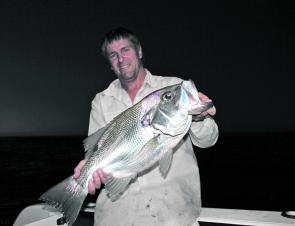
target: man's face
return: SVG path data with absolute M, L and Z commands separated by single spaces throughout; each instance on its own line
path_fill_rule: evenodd
M 138 52 L 136 50 L 132 43 L 127 39 L 118 39 L 120 40 L 115 40 L 109 44 L 107 46 L 107 56 L 110 63 L 111 64 L 111 68 L 121 81 L 125 82 L 129 82 L 133 81 L 137 78 L 140 68 L 142 65 L 140 58 L 141 58 L 141 50 L 140 48 Z

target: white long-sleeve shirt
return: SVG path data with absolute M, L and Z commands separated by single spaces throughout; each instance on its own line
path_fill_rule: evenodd
M 95 216 L 95 226 L 191 226 L 196 220 L 200 213 L 201 209 L 200 184 L 199 171 L 192 144 L 202 148 L 209 147 L 216 143 L 218 136 L 218 128 L 215 122 L 212 118 L 206 118 L 204 121 L 192 123 L 191 128 L 192 133 L 190 137 L 186 136 L 174 150 L 173 160 L 167 176 L 163 179 L 157 167 L 145 174 L 139 177 L 134 181 L 117 201 L 113 202 L 107 197 L 103 189 L 97 198 Z M 127 93 L 122 87 L 120 81 L 117 79 L 112 82 L 107 89 L 97 94 L 92 103 L 89 126 L 89 135 L 103 127 L 116 116 L 139 101 L 144 97 L 154 91 L 169 85 L 173 85 L 183 81 L 175 77 L 168 77 L 154 76 L 145 68 L 146 74 L 144 82 L 137 94 L 133 104 Z

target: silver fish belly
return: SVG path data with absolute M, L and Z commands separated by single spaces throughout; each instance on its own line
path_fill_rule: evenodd
M 199 100 L 197 91 L 194 85 L 191 81 L 183 81 L 182 83 L 162 88 L 148 95 L 139 102 L 126 110 L 113 119 L 108 125 L 88 137 L 83 141 L 86 152 L 85 156 L 86 162 L 78 179 L 73 179 L 72 175 L 43 194 L 40 199 L 59 209 L 64 215 L 66 221 L 70 225 L 74 223 L 77 217 L 88 192 L 88 183 L 92 177 L 92 173 L 99 168 L 109 175 L 104 187 L 111 200 L 115 202 L 126 189 L 131 180 L 135 179 L 138 174 L 149 169 L 156 164 L 159 164 L 159 169 L 164 178 L 168 172 L 172 159 L 173 153 L 172 149 L 176 146 L 189 130 L 192 119 L 191 111 L 195 114 L 200 114 L 214 105 L 211 103 L 203 103 Z

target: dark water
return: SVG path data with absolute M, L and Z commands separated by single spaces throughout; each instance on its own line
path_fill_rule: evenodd
M 280 211 L 290 209 L 295 209 L 295 199 L 293 193 L 295 189 L 294 181 L 295 163 L 295 154 L 293 144 L 295 137 L 295 133 L 282 133 L 278 134 L 221 134 L 219 141 L 214 147 L 207 149 L 195 149 L 199 164 L 201 177 L 203 206 L 208 207 L 266 210 L 273 210 Z M 38 203 L 38 197 L 51 186 L 57 183 L 72 173 L 74 166 L 83 158 L 82 137 L 31 137 L 7 138 L 1 137 L 0 142 L 0 149 L 1 153 L 0 168 L 1 189 L 0 196 L 0 226 L 11 225 L 16 217 L 23 208 L 29 205 Z M 94 201 L 95 197 L 89 196 L 86 201 Z

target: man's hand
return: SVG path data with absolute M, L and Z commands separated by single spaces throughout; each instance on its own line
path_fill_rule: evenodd
M 103 183 L 105 183 L 107 176 L 101 169 L 97 169 L 97 170 L 93 172 L 92 176 L 92 180 L 89 181 L 88 186 L 88 190 L 89 194 L 95 194 L 96 189 L 99 189 Z M 74 175 L 72 176 L 76 179 L 80 176 L 82 168 L 83 168 L 86 162 L 85 158 L 84 160 L 81 160 L 77 166 L 76 166 L 74 170 Z
M 201 92 L 198 92 L 199 99 L 203 102 L 208 102 L 212 101 L 210 98 Z M 202 113 L 203 116 L 205 116 L 209 114 L 209 115 L 214 116 L 216 113 L 216 109 L 213 105 L 213 107 L 209 109 L 205 112 Z

